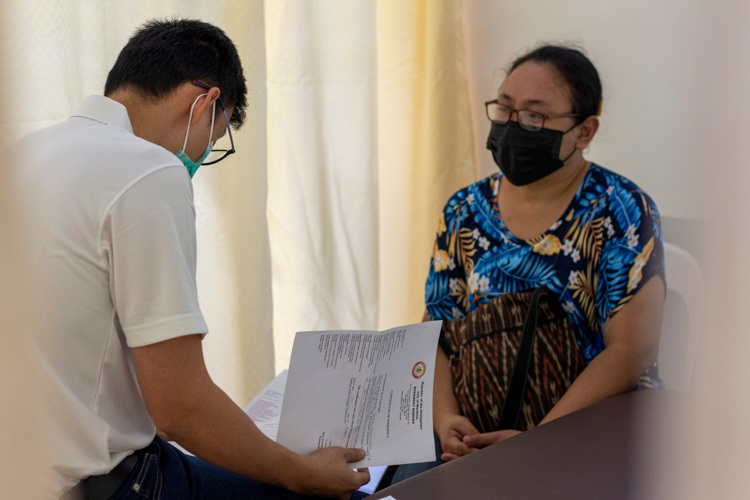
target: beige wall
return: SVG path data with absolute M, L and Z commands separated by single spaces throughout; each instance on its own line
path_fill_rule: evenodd
M 701 92 L 703 55 L 698 49 L 714 36 L 707 28 L 702 6 L 708 2 L 685 0 L 626 1 L 608 0 L 523 0 L 466 0 L 466 33 L 475 130 L 475 144 L 482 177 L 497 169 L 485 145 L 490 125 L 484 114 L 483 102 L 495 98 L 497 90 L 505 75 L 504 70 L 513 59 L 542 42 L 570 42 L 582 45 L 597 68 L 604 85 L 604 102 L 600 130 L 586 156 L 591 160 L 628 177 L 653 196 L 663 215 L 702 216 L 699 207 L 691 200 L 699 185 L 695 174 L 700 166 L 696 152 L 702 148 L 700 121 L 702 110 L 696 105 L 703 98 Z

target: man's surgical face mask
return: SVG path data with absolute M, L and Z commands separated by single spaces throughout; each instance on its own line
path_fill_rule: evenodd
M 200 98 L 209 95 L 206 93 L 198 96 L 192 104 L 183 148 L 177 151 L 176 155 L 182 162 L 188 171 L 191 178 L 192 178 L 197 170 L 205 160 L 210 153 L 213 147 L 212 136 L 214 125 L 216 100 L 213 104 L 211 116 L 211 125 L 208 145 L 203 155 L 194 163 L 185 152 L 187 144 L 190 129 L 190 125 L 194 108 Z

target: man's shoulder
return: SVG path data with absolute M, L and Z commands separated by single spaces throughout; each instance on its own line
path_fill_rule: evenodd
M 134 167 L 149 169 L 153 167 L 170 166 L 182 166 L 180 160 L 172 153 L 160 146 L 137 136 L 130 132 L 116 125 L 110 125 L 94 122 L 85 118 L 72 117 L 68 120 L 71 134 L 75 136 L 82 146 L 87 148 L 92 153 L 99 153 L 110 157 L 112 161 L 119 163 L 127 162 Z
M 160 169 L 172 167 L 182 167 L 180 160 L 172 153 L 160 146 L 136 136 L 132 132 L 115 125 L 110 125 L 81 117 L 71 117 L 63 122 L 31 133 L 16 141 L 11 147 L 11 154 L 18 162 L 34 170 L 41 169 L 45 174 L 63 176 L 69 179 L 92 180 L 106 178 L 110 181 L 128 184 Z
M 11 164 L 17 173 L 18 188 L 28 202 L 47 211 L 53 206 L 62 214 L 90 213 L 101 219 L 127 192 L 141 193 L 147 191 L 153 202 L 169 203 L 177 199 L 192 201 L 192 187 L 188 173 L 178 158 L 164 148 L 135 136 L 129 131 L 114 125 L 109 125 L 84 118 L 73 117 L 60 124 L 38 130 L 17 141 L 12 148 Z M 145 199 L 142 195 L 137 197 L 141 202 Z M 141 187 L 133 192 L 135 186 Z

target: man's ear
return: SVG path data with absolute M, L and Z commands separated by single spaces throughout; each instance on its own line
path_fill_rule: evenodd
M 203 115 L 207 108 L 209 111 L 213 109 L 213 103 L 217 100 L 220 95 L 220 91 L 218 87 L 213 87 L 207 91 L 207 95 L 198 100 L 194 107 L 190 124 L 193 125 L 199 121 Z
M 575 145 L 577 149 L 582 150 L 586 148 L 594 137 L 599 127 L 599 120 L 597 116 L 588 116 L 579 126 L 579 130 Z

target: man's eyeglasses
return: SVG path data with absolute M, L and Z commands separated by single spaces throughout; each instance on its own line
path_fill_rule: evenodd
M 528 110 L 516 110 L 507 106 L 498 103 L 496 99 L 485 103 L 486 110 L 488 119 L 492 122 L 497 124 L 504 125 L 509 122 L 513 113 L 516 112 L 518 123 L 520 127 L 526 130 L 535 132 L 542 129 L 546 120 L 553 118 L 558 118 L 577 117 L 581 115 L 573 113 L 553 114 L 546 115 L 538 112 Z
M 218 102 L 222 109 L 224 115 L 226 126 L 226 130 L 229 137 L 230 145 L 230 149 L 213 149 L 209 155 L 203 163 L 203 165 L 209 165 L 217 163 L 230 155 L 236 153 L 235 149 L 229 120 L 227 114 L 226 109 L 220 96 Z M 193 80 L 192 83 L 197 86 L 210 91 L 212 87 L 197 80 Z

